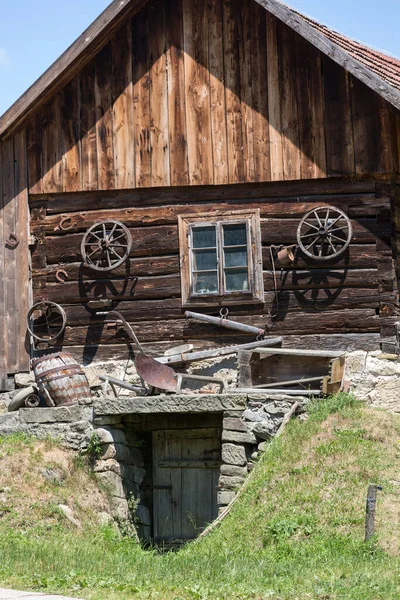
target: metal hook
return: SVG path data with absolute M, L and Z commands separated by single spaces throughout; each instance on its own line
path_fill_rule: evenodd
M 220 317 L 223 319 L 227 319 L 229 312 L 228 308 L 224 307 L 220 309 Z

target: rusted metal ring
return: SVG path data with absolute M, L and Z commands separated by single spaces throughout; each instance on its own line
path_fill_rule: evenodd
M 9 235 L 8 239 L 6 241 L 6 245 L 12 249 L 16 248 L 19 244 L 19 237 L 13 232 L 12 231 Z
M 220 317 L 223 319 L 227 319 L 227 318 L 229 314 L 229 309 L 225 307 L 224 307 L 220 309 Z
M 55 274 L 55 276 L 58 282 L 63 283 L 68 279 L 68 273 L 63 269 L 58 269 Z M 64 275 L 65 279 L 61 276 Z
M 65 311 L 59 304 L 49 301 L 42 301 L 32 306 L 27 315 L 27 328 L 31 336 L 36 340 L 40 342 L 50 343 L 56 340 L 61 336 L 64 331 L 66 327 L 67 321 L 67 316 Z M 45 310 L 49 311 L 54 310 L 58 312 L 62 319 L 62 322 L 59 329 L 51 338 L 43 338 L 35 334 L 33 330 L 32 318 L 35 311 L 38 310 Z

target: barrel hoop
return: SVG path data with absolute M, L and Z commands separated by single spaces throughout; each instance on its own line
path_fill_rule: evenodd
M 56 381 L 61 379 L 70 378 L 69 374 L 65 374 L 67 375 L 56 375 L 52 377 L 46 378 L 46 380 L 41 382 L 42 385 Z M 88 382 L 80 382 L 79 381 L 80 385 L 87 383 Z M 80 375 L 85 375 L 82 373 L 80 373 Z M 72 387 L 74 387 L 73 384 Z
M 64 376 L 79 374 L 84 374 L 83 370 L 79 365 L 75 364 L 68 365 L 63 365 L 49 369 L 40 373 L 35 373 L 36 380 L 39 380 L 48 377 L 46 376 L 55 373 L 59 373 L 62 371 L 73 371 L 70 373 L 68 373 Z
M 39 358 L 33 359 L 32 362 L 32 367 L 35 367 L 42 362 L 51 359 L 57 359 L 57 358 L 63 361 L 63 364 L 67 364 L 69 363 L 64 363 L 64 360 L 63 355 L 68 358 L 72 358 L 73 357 L 69 354 L 65 353 L 54 353 L 46 355 L 45 355 Z

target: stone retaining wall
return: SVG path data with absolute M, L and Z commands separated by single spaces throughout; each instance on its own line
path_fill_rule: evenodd
M 32 435 L 40 439 L 48 437 L 57 439 L 68 448 L 79 451 L 85 450 L 94 433 L 100 450 L 94 469 L 100 482 L 107 490 L 114 516 L 117 520 L 134 521 L 140 538 L 149 541 L 151 533 L 151 483 L 152 475 L 151 452 L 145 451 L 151 442 L 151 434 L 141 431 L 137 420 L 146 415 L 180 415 L 189 414 L 201 420 L 201 415 L 213 413 L 221 416 L 221 463 L 218 487 L 218 503 L 220 511 L 232 501 L 247 475 L 259 453 L 265 448 L 265 441 L 274 436 L 294 400 L 285 396 L 270 398 L 264 394 L 247 395 L 239 394 L 182 394 L 114 399 L 102 398 L 87 399 L 83 405 L 71 407 L 24 409 L 0 416 L 0 435 L 21 432 Z

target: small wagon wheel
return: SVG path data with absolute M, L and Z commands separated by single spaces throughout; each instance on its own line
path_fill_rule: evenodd
M 351 222 L 347 215 L 341 210 L 335 207 L 327 206 L 314 209 L 306 214 L 301 221 L 297 230 L 297 238 L 298 244 L 305 255 L 316 260 L 323 261 L 331 260 L 342 254 L 349 246 L 352 236 L 352 227 Z
M 60 305 L 49 301 L 42 301 L 32 306 L 27 316 L 27 327 L 30 334 L 34 339 L 40 342 L 45 342 L 50 343 L 58 339 L 64 331 L 67 323 L 67 318 L 66 313 Z M 36 329 L 42 330 L 47 333 L 41 335 L 37 335 L 34 330 Z
M 121 265 L 129 256 L 132 244 L 132 238 L 128 229 L 121 223 L 117 221 L 105 221 L 100 223 L 95 224 L 87 230 L 81 244 L 81 252 L 84 264 L 98 271 L 109 271 Z

